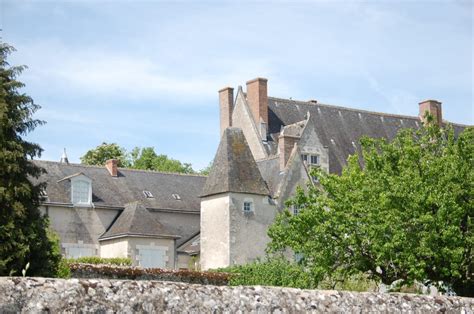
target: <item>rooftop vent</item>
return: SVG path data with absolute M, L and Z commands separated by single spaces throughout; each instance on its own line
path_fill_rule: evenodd
M 143 193 L 146 198 L 154 198 L 153 194 L 149 191 L 144 190 Z
M 318 101 L 314 99 L 310 99 L 308 102 L 316 104 L 318 103 Z
M 181 199 L 180 195 L 176 194 L 172 194 L 172 197 L 176 200 L 181 200 Z

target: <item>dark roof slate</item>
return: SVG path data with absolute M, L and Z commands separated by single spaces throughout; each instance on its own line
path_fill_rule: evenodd
M 272 196 L 276 195 L 282 178 L 284 177 L 284 173 L 280 171 L 280 162 L 278 156 L 274 156 L 269 158 L 263 159 L 257 161 L 257 165 L 263 178 L 266 182 Z
M 123 236 L 135 236 L 158 237 L 164 236 L 177 238 L 180 236 L 173 235 L 160 223 L 156 221 L 153 215 L 139 202 L 133 202 L 125 205 L 124 210 L 110 228 L 98 239 L 103 240 Z
M 343 167 L 346 163 L 348 156 L 355 153 L 359 148 L 359 139 L 365 135 L 376 138 L 382 137 L 392 140 L 401 128 L 419 128 L 421 123 L 417 117 L 380 113 L 328 105 L 312 102 L 306 102 L 269 97 L 269 131 L 271 140 L 267 144 L 271 146 L 270 155 L 277 154 L 277 146 L 278 136 L 282 128 L 306 119 L 308 111 L 311 117 L 310 123 L 314 123 L 315 129 L 323 145 L 329 148 L 329 172 L 334 173 L 341 173 Z M 452 124 L 454 129 L 457 134 L 466 127 L 458 124 Z
M 202 196 L 206 196 L 229 192 L 247 193 L 252 194 L 268 195 L 270 194 L 266 184 L 262 177 L 248 145 L 242 130 L 238 128 L 227 128 L 222 136 L 210 173 L 203 190 Z
M 194 211 L 200 212 L 200 201 L 199 196 L 206 179 L 206 176 L 188 175 L 119 168 L 119 173 L 118 177 L 112 177 L 105 167 L 76 164 L 69 164 L 47 161 L 33 161 L 48 172 L 38 179 L 48 184 L 46 190 L 49 202 L 70 204 L 70 180 L 57 181 L 80 172 L 92 180 L 93 202 L 95 206 L 105 206 L 123 208 L 124 204 L 136 201 L 140 201 L 146 208 L 155 209 L 164 209 Z M 153 198 L 148 198 L 142 193 L 146 190 L 152 192 Z M 178 194 L 181 199 L 177 201 L 171 194 Z

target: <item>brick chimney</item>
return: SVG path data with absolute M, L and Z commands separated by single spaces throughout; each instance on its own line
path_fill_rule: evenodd
M 290 157 L 295 144 L 299 141 L 299 137 L 295 137 L 282 134 L 280 134 L 278 143 L 279 149 L 279 151 L 280 171 L 284 170 Z
M 426 100 L 419 103 L 419 116 L 420 120 L 424 123 L 426 123 L 425 115 L 427 111 L 431 115 L 433 119 L 433 122 L 439 126 L 441 126 L 442 122 L 442 111 L 441 102 L 434 100 Z
M 220 132 L 221 137 L 225 129 L 232 126 L 232 117 L 234 96 L 233 95 L 233 88 L 229 87 L 226 87 L 219 90 L 219 95 L 220 117 Z
M 118 160 L 116 159 L 110 159 L 106 161 L 106 167 L 109 172 L 111 176 L 116 177 L 118 176 Z
M 247 82 L 247 100 L 251 111 L 257 126 L 260 126 L 259 129 L 266 129 L 267 124 L 268 126 L 268 102 L 267 83 L 267 79 L 263 78 L 257 78 Z M 262 133 L 262 138 L 266 139 L 266 133 L 264 137 Z M 262 128 L 261 123 L 266 125 Z

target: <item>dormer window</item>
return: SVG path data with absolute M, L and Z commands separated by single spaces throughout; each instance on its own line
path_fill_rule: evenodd
M 320 164 L 319 155 L 313 154 L 302 154 L 301 157 L 304 163 L 309 166 L 317 166 Z
M 92 202 L 92 195 L 91 180 L 85 176 L 78 176 L 71 179 L 71 200 L 74 205 L 83 206 L 90 206 Z

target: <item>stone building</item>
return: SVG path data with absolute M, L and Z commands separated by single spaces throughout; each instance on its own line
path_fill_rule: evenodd
M 278 212 L 284 209 L 286 200 L 294 193 L 298 185 L 303 186 L 309 181 L 308 171 L 313 165 L 332 173 L 341 173 L 348 156 L 360 151 L 359 140 L 363 135 L 392 140 L 401 128 L 419 128 L 427 111 L 434 117 L 434 123 L 443 124 L 441 102 L 429 100 L 419 103 L 419 117 L 372 112 L 323 104 L 315 100 L 301 101 L 269 97 L 267 79 L 259 78 L 247 82 L 246 93 L 240 86 L 235 96 L 233 88 L 227 87 L 219 90 L 220 124 L 221 140 L 209 176 L 183 175 L 117 168 L 117 161 L 111 160 L 103 167 L 69 164 L 64 157 L 61 162 L 35 161 L 48 171 L 42 179 L 48 182 L 42 209 L 49 215 L 54 229 L 59 233 L 64 254 L 68 256 L 96 255 L 106 257 L 130 257 L 136 265 L 147 267 L 196 268 L 208 269 L 249 262 L 263 255 L 265 247 L 269 240 L 266 231 Z M 457 134 L 467 126 L 451 123 Z

